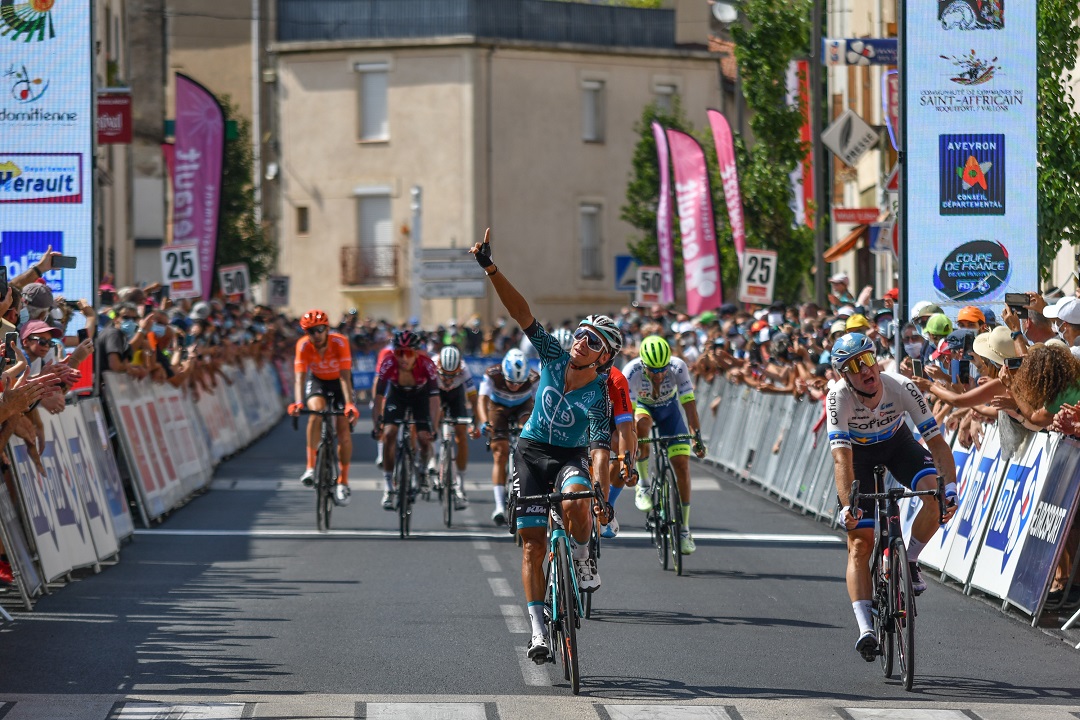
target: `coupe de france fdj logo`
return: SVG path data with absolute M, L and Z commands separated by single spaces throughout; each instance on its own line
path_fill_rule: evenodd
M 63 232 L 55 231 L 0 231 L 0 260 L 8 269 L 9 277 L 14 277 L 28 270 L 30 266 L 38 262 L 49 248 L 57 252 L 63 252 L 64 246 Z M 44 279 L 52 291 L 64 293 L 64 270 L 54 270 L 44 274 Z
M 1000 455 L 1000 450 L 992 457 L 982 457 L 980 462 L 971 479 L 971 499 L 961 504 L 960 511 L 960 521 L 957 531 L 958 536 L 965 539 L 964 559 L 968 555 L 978 535 L 977 531 L 989 509 L 994 484 L 991 480 L 992 472 L 996 472 L 996 468 Z
M 1000 242 L 980 239 L 968 241 L 952 249 L 934 270 L 933 281 L 935 289 L 946 299 L 966 302 L 990 298 L 1007 285 L 1011 272 L 1011 266 L 1007 249 Z
M 82 176 L 81 153 L 10 153 L 0 155 L 0 203 L 80 203 L 82 199 Z
M 10 89 L 10 95 L 13 99 L 22 104 L 34 103 L 44 95 L 49 86 L 48 81 L 29 71 L 25 65 L 12 65 L 4 74 L 4 78 L 12 83 Z
M 1002 572 L 1005 569 L 1021 535 L 1032 515 L 1036 504 L 1034 495 L 1036 482 L 1043 455 L 1041 450 L 1032 466 L 1013 465 L 1008 469 L 987 533 L 986 546 L 1002 552 Z
M 1001 134 L 945 134 L 939 136 L 939 166 L 940 196 L 939 213 L 944 216 L 969 215 L 1005 215 L 1006 208 L 1005 136 Z
M 1000 30 L 1004 28 L 1004 0 L 938 0 L 938 18 L 944 30 Z
M 56 0 L 0 0 L 0 37 L 22 42 L 43 41 L 55 38 L 56 34 L 53 22 L 52 10 Z

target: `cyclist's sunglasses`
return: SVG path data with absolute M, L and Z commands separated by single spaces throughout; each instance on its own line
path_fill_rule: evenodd
M 415 349 L 407 347 L 403 348 L 395 348 L 393 352 L 398 355 L 405 357 L 410 357 L 416 353 Z
M 842 372 L 855 374 L 860 373 L 863 367 L 868 368 L 876 365 L 876 358 L 873 352 L 866 351 L 857 355 L 849 360 L 841 366 Z
M 308 329 L 306 332 L 310 335 L 322 334 L 328 331 L 328 327 L 323 325 L 319 325 Z
M 646 366 L 647 371 L 653 374 L 659 374 L 665 372 L 668 368 L 670 364 L 666 364 L 663 366 L 658 368 L 654 368 Z
M 606 349 L 606 345 L 600 337 L 586 328 L 580 327 L 573 332 L 573 337 L 575 341 L 579 340 L 585 336 L 587 345 L 590 350 L 598 352 Z

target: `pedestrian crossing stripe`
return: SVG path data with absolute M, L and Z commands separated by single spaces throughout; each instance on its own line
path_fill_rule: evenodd
M 610 705 L 596 705 L 596 711 L 601 720 L 741 720 L 741 716 L 733 706 L 703 706 L 640 704 Z
M 206 703 L 174 704 L 155 702 L 134 701 L 117 703 L 109 717 L 109 720 L 240 720 L 253 717 L 255 708 L 255 703 Z
M 495 702 L 427 702 L 407 703 L 357 702 L 355 717 L 361 720 L 413 720 L 418 717 L 427 720 L 499 720 Z

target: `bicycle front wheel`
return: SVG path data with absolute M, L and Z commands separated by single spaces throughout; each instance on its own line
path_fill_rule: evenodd
M 409 469 L 410 461 L 402 447 L 399 446 L 394 468 L 394 484 L 397 495 L 397 506 L 399 521 L 399 537 L 403 539 L 409 535 L 410 506 Z
M 669 550 L 671 556 L 673 568 L 678 576 L 683 575 L 683 558 L 680 545 L 682 530 L 682 519 L 681 498 L 673 469 L 669 466 L 665 472 L 664 480 L 667 487 L 666 507 Z
M 440 453 L 439 476 L 439 491 L 442 504 L 444 524 L 449 528 L 452 524 L 454 491 L 453 457 L 450 443 L 444 442 Z
M 561 618 L 560 649 L 564 665 L 564 676 L 569 680 L 573 695 L 579 694 L 580 686 L 577 640 L 576 634 L 578 619 L 577 599 L 575 595 L 575 584 L 572 566 L 569 555 L 567 542 L 560 542 L 557 547 L 557 556 L 556 560 L 558 569 L 557 578 L 558 591 L 561 597 L 561 603 L 564 613 Z
M 320 445 L 317 455 L 316 464 L 316 523 L 318 532 L 326 532 L 330 525 L 330 506 L 332 502 L 332 476 L 328 460 L 329 453 L 325 445 Z
M 905 690 L 911 691 L 913 685 L 915 665 L 915 600 L 912 588 L 911 574 L 906 551 L 902 538 L 897 538 L 893 542 L 890 552 L 891 557 L 890 580 L 893 605 L 896 647 L 899 667 Z
M 666 498 L 666 486 L 661 482 L 654 478 L 650 488 L 650 492 L 653 506 L 648 515 L 647 520 L 660 565 L 662 569 L 667 570 L 669 561 L 668 548 Z
M 885 558 L 879 557 L 876 562 L 873 574 L 875 593 L 872 609 L 875 635 L 878 642 L 879 652 L 879 660 L 884 677 L 888 678 L 892 676 L 894 657 L 894 625 L 892 621 L 893 613 L 889 593 L 888 569 Z

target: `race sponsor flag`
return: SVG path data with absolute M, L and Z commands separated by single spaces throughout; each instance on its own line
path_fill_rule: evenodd
M 173 194 L 173 244 L 197 244 L 199 248 L 200 272 L 204 300 L 209 298 L 212 285 L 220 205 L 225 133 L 224 111 L 214 96 L 203 86 L 185 75 L 176 73 L 176 107 L 174 157 L 172 165 Z
M 657 149 L 657 154 L 660 173 L 660 187 L 657 211 L 657 236 L 661 275 L 661 302 L 666 305 L 675 301 L 673 249 L 671 218 L 671 194 L 669 172 L 669 151 L 663 127 L 654 120 L 651 125 Z
M 741 268 L 746 242 L 744 216 L 736 164 L 732 133 L 728 121 L 720 112 L 714 109 L 708 109 L 707 114 L 712 131 L 716 148 L 718 164 L 728 212 L 728 216 L 738 260 Z
M 704 152 L 696 140 L 689 135 L 678 130 L 666 129 L 674 173 L 677 205 L 682 242 L 688 312 L 692 315 L 719 308 L 722 303 L 722 292 L 719 261 L 710 186 Z

